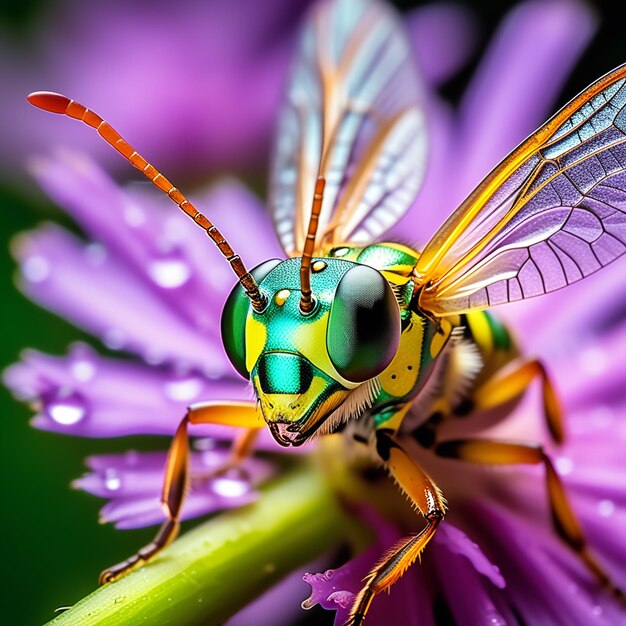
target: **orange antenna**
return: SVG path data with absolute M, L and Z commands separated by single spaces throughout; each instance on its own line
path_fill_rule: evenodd
M 64 115 L 76 119 L 97 130 L 99 135 L 151 181 L 157 187 L 176 203 L 180 209 L 208 234 L 230 265 L 256 311 L 262 311 L 265 306 L 265 299 L 259 291 L 258 285 L 246 268 L 240 257 L 236 254 L 220 231 L 165 177 L 116 132 L 111 125 L 94 112 L 77 102 L 57 93 L 41 91 L 32 93 L 27 96 L 28 101 L 33 105 L 46 111 Z
M 308 229 L 302 256 L 300 273 L 301 289 L 300 309 L 304 313 L 310 313 L 314 305 L 312 297 L 310 274 L 311 263 L 315 245 L 316 235 L 319 223 L 319 217 L 322 206 L 325 183 L 325 179 L 320 176 L 316 182 L 314 197 Z

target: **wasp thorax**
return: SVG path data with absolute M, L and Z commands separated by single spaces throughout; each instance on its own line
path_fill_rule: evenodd
M 341 259 L 326 258 L 312 260 L 311 287 L 315 306 L 305 316 L 300 309 L 300 258 L 281 261 L 268 261 L 251 271 L 267 304 L 262 312 L 254 310 L 240 285 L 236 286 L 227 301 L 222 318 L 222 331 L 226 352 L 237 371 L 252 381 L 265 418 L 275 438 L 283 445 L 298 445 L 311 436 L 360 384 L 380 374 L 390 363 L 397 350 L 401 330 L 399 308 L 391 287 L 381 273 L 368 266 Z

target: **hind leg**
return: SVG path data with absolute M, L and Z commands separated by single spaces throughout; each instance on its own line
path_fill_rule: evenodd
M 568 497 L 565 487 L 550 458 L 540 445 L 521 442 L 502 441 L 473 438 L 444 441 L 435 446 L 434 452 L 439 456 L 473 463 L 489 465 L 540 464 L 544 466 L 546 486 L 551 514 L 557 533 L 580 557 L 592 574 L 605 586 L 615 594 L 623 597 L 624 593 L 612 583 L 609 576 L 590 549 L 581 525 Z

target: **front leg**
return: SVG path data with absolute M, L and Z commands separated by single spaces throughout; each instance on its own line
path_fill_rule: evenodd
M 188 430 L 188 425 L 209 424 L 223 424 L 246 429 L 248 433 L 252 430 L 256 432 L 265 425 L 262 416 L 253 402 L 238 402 L 224 403 L 208 402 L 192 405 L 178 427 L 171 444 L 166 463 L 165 475 L 161 499 L 167 518 L 163 523 L 152 542 L 124 561 L 105 569 L 101 574 L 99 580 L 101 585 L 111 582 L 149 561 L 172 541 L 178 533 L 180 525 L 180 514 L 188 488 L 189 478 L 189 458 L 190 454 Z M 244 435 L 242 445 L 248 442 L 250 435 Z M 232 454 L 238 454 L 237 447 Z
M 395 439 L 393 430 L 381 429 L 376 432 L 376 450 L 391 475 L 402 490 L 410 499 L 413 505 L 424 517 L 427 523 L 423 530 L 416 534 L 403 539 L 388 552 L 373 568 L 365 580 L 365 584 L 355 599 L 347 626 L 360 626 L 375 595 L 389 588 L 418 558 L 434 534 L 445 514 L 446 502 L 438 487 L 426 473 L 407 453 Z

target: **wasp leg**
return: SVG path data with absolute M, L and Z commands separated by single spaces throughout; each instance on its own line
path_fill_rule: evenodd
M 188 426 L 200 424 L 227 424 L 235 427 L 258 430 L 264 425 L 263 419 L 258 412 L 255 403 L 234 402 L 230 403 L 216 403 L 211 402 L 192 405 L 179 425 L 172 441 L 167 458 L 161 499 L 167 518 L 163 523 L 153 540 L 129 558 L 104 570 L 98 579 L 101 585 L 114 581 L 152 558 L 172 541 L 178 533 L 180 524 L 179 518 L 189 481 L 189 445 Z
M 375 595 L 389 588 L 417 559 L 435 533 L 445 514 L 446 506 L 445 500 L 438 487 L 424 471 L 400 446 L 391 436 L 392 431 L 384 429 L 376 432 L 377 451 L 393 478 L 426 520 L 427 524 L 421 532 L 403 539 L 388 552 L 373 568 L 365 579 L 365 584 L 356 597 L 346 626 L 360 626 Z
M 439 443 L 434 450 L 436 454 L 443 457 L 457 459 L 472 463 L 500 465 L 521 464 L 543 464 L 546 472 L 546 483 L 549 502 L 553 522 L 558 534 L 580 557 L 587 567 L 603 585 L 607 587 L 617 596 L 624 597 L 623 592 L 614 585 L 608 575 L 590 550 L 581 525 L 571 505 L 563 483 L 552 462 L 541 445 L 526 443 L 488 440 L 482 439 L 459 439 Z
M 514 361 L 499 371 L 478 388 L 472 395 L 472 410 L 483 410 L 493 408 L 506 403 L 518 397 L 525 391 L 535 378 L 539 377 L 542 385 L 543 408 L 546 421 L 550 434 L 555 442 L 562 443 L 565 435 L 563 413 L 559 399 L 551 380 L 543 364 L 536 359 Z

